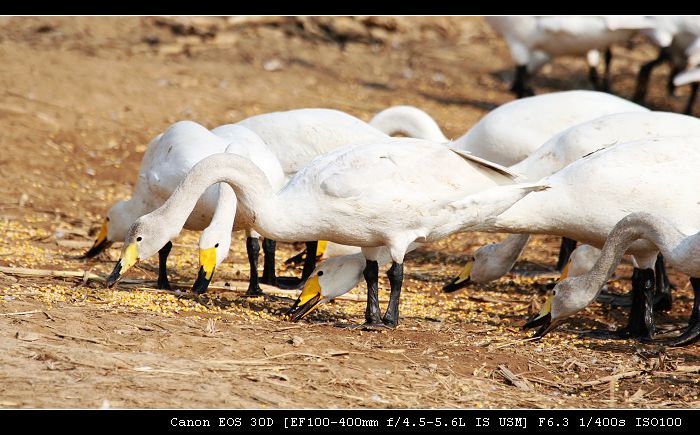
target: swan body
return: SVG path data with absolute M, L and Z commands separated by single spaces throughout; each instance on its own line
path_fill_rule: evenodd
M 310 108 L 262 114 L 250 117 L 237 123 L 251 130 L 261 137 L 278 159 L 287 177 L 291 177 L 315 157 L 329 151 L 354 142 L 381 140 L 389 136 L 384 133 L 352 115 L 337 110 L 327 109 Z
M 599 63 L 599 50 L 608 49 L 613 44 L 626 41 L 637 31 L 650 28 L 654 25 L 647 17 L 637 16 L 502 16 L 498 17 L 484 17 L 488 24 L 505 39 L 516 65 L 516 77 L 512 89 L 520 98 L 532 93 L 526 83 L 527 76 L 536 71 L 554 57 L 569 55 L 586 55 L 592 72 Z
M 535 71 L 545 63 L 549 58 L 567 55 L 585 55 L 591 50 L 604 49 L 615 43 L 627 41 L 635 31 L 651 28 L 653 24 L 648 18 L 639 16 L 558 16 L 501 16 L 499 17 L 485 17 L 486 22 L 505 38 L 515 62 L 519 65 L 527 65 L 530 71 Z
M 360 143 L 338 149 L 317 157 L 295 175 L 284 188 L 276 193 L 259 169 L 248 160 L 232 154 L 220 154 L 208 157 L 195 165 L 168 200 L 158 209 L 138 219 L 131 227 L 127 235 L 121 258 L 107 281 L 113 285 L 136 261 L 151 256 L 181 228 L 197 199 L 210 185 L 220 182 L 228 183 L 236 193 L 238 208 L 262 236 L 280 241 L 313 240 L 321 239 L 362 247 L 367 262 L 376 265 L 377 247 L 386 246 L 393 262 L 392 295 L 387 323 L 396 324 L 403 258 L 410 242 L 437 240 L 504 210 L 529 191 L 541 188 L 537 183 L 518 185 L 512 188 L 513 175 L 504 168 L 443 145 L 418 139 L 389 138 L 379 142 Z M 500 187 L 498 195 L 491 197 L 489 187 Z M 378 306 L 373 308 L 372 322 L 378 321 Z M 376 294 L 376 275 L 372 287 Z
M 700 283 L 697 279 L 700 275 L 700 213 L 696 208 L 689 214 L 680 213 L 663 217 L 655 214 L 640 212 L 629 214 L 618 222 L 610 232 L 602 249 L 596 257 L 597 261 L 589 271 L 575 278 L 568 278 L 557 284 L 545 310 L 541 313 L 541 317 L 548 316 L 550 324 L 544 329 L 543 334 L 552 329 L 551 325 L 555 325 L 589 305 L 596 297 L 603 285 L 614 271 L 621 258 L 635 241 L 643 239 L 651 243 L 650 251 L 661 251 L 666 261 L 679 271 L 691 277 L 695 295 L 695 300 L 689 328 L 678 337 L 671 339 L 667 344 L 678 345 L 689 344 L 700 339 Z M 684 198 L 684 201 L 695 201 L 696 206 L 700 198 L 697 194 L 692 198 Z

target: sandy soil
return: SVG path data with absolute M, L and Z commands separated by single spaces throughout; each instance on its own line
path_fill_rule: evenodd
M 242 298 L 248 271 L 242 235 L 236 235 L 228 262 L 220 268 L 214 284 L 222 288 L 199 298 L 156 291 L 152 285 L 125 285 L 108 290 L 93 279 L 0 275 L 0 407 L 246 407 L 263 408 L 292 407 L 698 407 L 698 346 L 668 350 L 635 342 L 583 338 L 580 333 L 596 328 L 615 328 L 626 324 L 626 311 L 595 304 L 542 341 L 522 342 L 521 324 L 538 306 L 553 279 L 558 239 L 539 236 L 526 250 L 512 275 L 447 296 L 439 290 L 474 248 L 501 236 L 464 234 L 425 247 L 407 257 L 401 326 L 393 332 L 364 332 L 353 327 L 363 322 L 363 288 L 352 290 L 360 301 L 345 300 L 324 306 L 299 324 L 282 320 L 278 314 L 292 303 L 294 293 L 251 299 Z M 93 262 L 75 258 L 89 246 L 104 213 L 113 202 L 129 196 L 146 143 L 175 120 L 192 119 L 211 127 L 258 113 L 302 107 L 332 107 L 365 118 L 392 104 L 415 104 L 432 114 L 451 138 L 460 135 L 489 110 L 512 99 L 507 90 L 513 73 L 507 47 L 479 18 L 279 19 L 56 18 L 0 18 L 0 120 L 0 266 L 107 274 L 118 255 L 117 247 Z M 589 87 L 583 58 L 555 61 L 533 81 L 537 92 Z M 640 39 L 633 48 L 615 47 L 613 90 L 621 96 L 630 97 L 637 67 L 656 53 Z M 188 285 L 196 275 L 196 234 L 185 232 L 176 242 L 171 258 L 171 279 Z M 662 330 L 685 325 L 692 299 L 687 278 L 670 271 L 677 290 L 674 311 L 657 316 Z M 650 103 L 654 108 L 679 111 L 684 105 L 685 88 L 674 101 L 664 95 L 666 67 L 654 74 Z M 156 258 L 130 273 L 129 278 L 155 279 Z M 611 286 L 621 291 L 629 287 L 630 265 L 623 265 Z M 280 260 L 296 252 L 297 247 L 280 244 Z M 507 382 L 501 366 L 515 374 L 522 382 Z M 300 273 L 280 267 L 280 274 Z

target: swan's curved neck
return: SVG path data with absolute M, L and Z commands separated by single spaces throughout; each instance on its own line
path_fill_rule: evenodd
M 208 157 L 197 163 L 184 178 L 167 201 L 154 214 L 160 214 L 163 224 L 181 229 L 204 191 L 211 185 L 221 182 L 226 183 L 232 187 L 236 196 L 241 217 L 264 236 L 275 238 L 276 233 L 280 232 L 286 236 L 295 225 L 290 220 L 293 216 L 284 215 L 279 211 L 284 209 L 263 172 L 248 159 L 234 154 L 217 154 Z
M 439 142 L 449 142 L 433 118 L 421 110 L 414 107 L 406 106 L 394 106 L 383 111 L 375 115 L 369 124 L 390 136 L 397 134 L 403 134 L 409 137 L 429 140 Z
M 520 256 L 529 241 L 530 235 L 528 234 L 510 234 L 501 242 L 498 245 L 499 258 L 502 258 L 505 272 L 504 274 L 509 272 L 512 268 L 516 261 Z
M 236 215 L 237 207 L 237 199 L 235 194 L 231 187 L 225 183 L 219 183 L 219 194 L 215 210 L 210 224 L 207 228 L 217 232 L 226 233 L 230 233 L 233 227 Z M 243 225 L 239 224 L 239 227 L 248 227 L 248 223 Z
M 609 234 L 598 259 L 591 270 L 586 274 L 586 278 L 592 281 L 596 289 L 600 289 L 614 272 L 622 257 L 633 242 L 639 239 L 645 239 L 655 244 L 665 257 L 672 260 L 676 255 L 673 248 L 679 244 L 686 236 L 665 219 L 646 213 L 633 213 L 620 220 Z

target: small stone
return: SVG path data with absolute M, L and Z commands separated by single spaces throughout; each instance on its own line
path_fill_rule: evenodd
M 17 332 L 16 334 L 16 338 L 23 341 L 34 341 L 38 340 L 41 336 L 37 333 L 29 332 Z
M 436 73 L 432 75 L 432 80 L 439 83 L 445 83 L 445 75 L 441 73 Z
M 275 58 L 276 59 L 271 59 L 263 63 L 263 69 L 267 71 L 272 72 L 281 70 L 283 66 L 281 61 L 280 60 Z

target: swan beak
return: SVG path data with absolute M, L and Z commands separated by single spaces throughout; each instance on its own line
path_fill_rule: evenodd
M 122 256 L 115 266 L 113 270 L 106 280 L 108 287 L 111 287 L 119 281 L 122 277 L 122 275 L 138 261 L 138 257 L 137 248 L 135 243 L 130 243 L 123 251 Z
M 474 261 L 470 259 L 464 267 L 461 273 L 451 281 L 442 288 L 443 292 L 450 293 L 462 288 L 466 287 L 470 282 L 470 275 L 474 262 Z
M 306 261 L 306 249 L 300 253 L 286 260 L 285 259 L 285 264 L 300 264 Z M 327 241 L 323 240 L 319 240 L 317 244 L 316 255 L 317 261 L 320 261 L 325 251 L 327 245 Z
M 540 338 L 541 338 L 548 333 L 557 327 L 562 321 L 562 319 L 554 319 L 556 320 L 551 320 L 546 324 L 541 327 L 538 331 L 537 330 L 533 336 L 533 337 Z
M 300 264 L 304 262 L 306 258 L 306 250 L 305 250 L 300 253 L 285 260 L 285 264 L 289 265 L 290 264 Z
M 316 275 L 307 280 L 299 297 L 295 302 L 293 306 L 288 310 L 287 315 L 291 321 L 298 321 L 310 313 L 318 307 L 323 300 L 318 276 Z
M 537 317 L 527 322 L 522 329 L 526 329 L 540 326 L 540 329 L 532 336 L 541 338 L 561 323 L 561 319 L 552 320 L 551 313 L 551 308 L 553 299 L 553 295 L 549 295 L 542 309 Z
M 557 281 L 558 282 L 562 281 L 563 280 L 568 276 L 568 272 L 572 261 L 570 258 L 562 270 L 561 274 Z
M 200 267 L 197 278 L 192 288 L 192 291 L 198 294 L 202 294 L 206 291 L 211 280 L 216 266 L 216 247 L 205 249 L 200 249 L 199 258 Z
M 96 256 L 111 246 L 112 242 L 107 240 L 107 227 L 108 223 L 106 219 L 105 219 L 97 235 L 94 243 L 92 247 L 84 254 L 82 258 L 92 258 Z
M 321 259 L 326 249 L 328 241 L 324 240 L 319 240 L 317 243 L 316 256 L 317 260 Z

